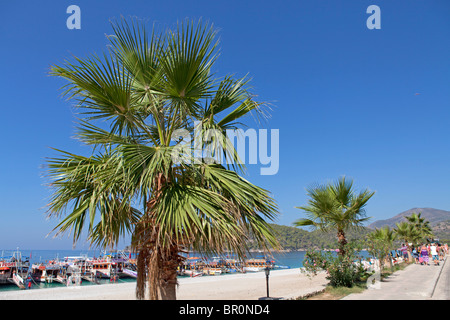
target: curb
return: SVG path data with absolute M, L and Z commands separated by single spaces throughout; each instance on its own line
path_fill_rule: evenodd
M 436 288 L 443 270 L 447 261 L 448 255 L 447 256 L 446 254 L 445 259 L 441 267 L 441 269 L 435 281 L 435 283 L 431 294 L 430 297 L 432 299 L 434 295 L 435 291 Z

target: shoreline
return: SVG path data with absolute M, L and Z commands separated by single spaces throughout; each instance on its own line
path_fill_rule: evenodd
M 220 275 L 222 276 L 207 276 L 195 278 L 178 278 L 177 300 L 256 300 L 266 296 L 266 279 L 264 271 L 255 273 Z M 72 287 L 49 288 L 30 290 L 5 291 L 0 293 L 0 300 L 136 300 L 135 295 L 136 282 L 121 283 Z M 271 271 L 269 281 L 270 296 L 279 299 L 295 299 L 324 289 L 327 282 L 324 272 L 310 279 L 306 274 L 300 272 L 300 268 Z

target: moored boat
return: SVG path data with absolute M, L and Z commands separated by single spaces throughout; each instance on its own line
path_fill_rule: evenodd
M 51 283 L 56 278 L 58 274 L 63 272 L 63 268 L 61 264 L 50 261 L 49 263 L 45 264 L 44 263 L 38 264 L 33 264 L 31 268 L 31 276 L 34 282 L 47 282 Z
M 184 269 L 183 274 L 191 277 L 195 277 L 202 276 L 203 274 L 203 272 L 195 270 L 185 270 Z
M 274 265 L 274 261 L 266 259 L 259 259 L 251 258 L 253 259 L 249 259 L 245 260 L 245 264 L 243 268 L 244 272 L 258 272 L 263 271 L 267 268 L 273 269 Z
M 4 256 L 4 252 L 2 253 L 2 257 L 0 257 L 0 284 L 12 283 L 16 284 L 19 288 L 24 289 L 25 287 L 23 279 L 27 277 L 29 269 L 29 262 L 28 258 L 23 259 L 20 251 L 17 250 L 12 253 L 13 254 L 8 256 Z
M 88 260 L 88 264 L 92 273 L 103 278 L 110 278 L 112 273 L 112 261 L 108 258 L 104 259 L 102 258 L 98 259 Z

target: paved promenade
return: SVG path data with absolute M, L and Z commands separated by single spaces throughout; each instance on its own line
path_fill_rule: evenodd
M 450 265 L 449 256 L 446 256 L 444 261 L 441 261 L 439 267 L 432 264 L 429 266 L 417 264 L 411 264 L 404 269 L 396 272 L 392 275 L 380 282 L 375 284 L 372 288 L 358 294 L 351 294 L 341 300 L 450 300 Z

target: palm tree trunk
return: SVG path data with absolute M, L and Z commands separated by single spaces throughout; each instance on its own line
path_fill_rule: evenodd
M 149 262 L 148 262 L 150 255 L 150 251 L 146 248 L 141 248 L 138 253 L 137 260 L 137 272 L 136 295 L 136 299 L 141 300 L 145 299 L 145 293 L 146 281 L 148 273 L 148 269 L 147 267 Z
M 151 252 L 147 261 L 148 298 L 151 300 L 176 300 L 176 284 L 178 261 L 176 258 L 178 255 L 178 247 L 171 245 L 168 251 L 159 246 L 158 237 L 159 229 L 154 220 L 150 218 L 154 207 L 157 202 L 161 192 L 163 184 L 168 180 L 160 173 L 154 182 L 154 190 L 152 198 L 147 203 L 147 222 L 143 221 L 145 238 L 144 236 L 143 242 L 149 247 Z
M 337 238 L 338 236 L 339 250 L 339 254 L 342 256 L 344 256 L 346 252 L 345 247 L 345 246 L 347 243 L 346 236 L 345 238 L 345 233 L 342 229 L 338 229 Z
M 167 252 L 166 252 L 156 248 L 151 253 L 148 266 L 149 270 L 148 275 L 149 297 L 150 300 L 176 300 L 177 270 L 181 260 L 178 254 L 178 246 L 173 244 Z
M 394 272 L 394 269 L 393 260 L 390 254 L 388 254 L 387 257 L 389 260 L 389 261 L 391 272 Z
M 158 245 L 157 241 L 158 227 L 154 225 L 151 227 L 145 224 L 138 226 L 145 231 L 139 235 L 145 238 L 140 238 L 142 249 L 140 250 L 137 262 L 138 272 L 136 291 L 136 295 L 137 299 L 145 299 L 145 293 L 146 281 L 148 286 L 148 294 L 147 298 L 151 300 L 176 300 L 177 270 L 184 258 L 178 254 L 181 252 L 180 246 L 174 241 L 170 244 L 168 250 Z
M 162 264 L 160 270 L 160 275 L 159 298 L 162 300 L 176 300 L 177 274 L 177 269 L 179 265 L 180 261 L 178 257 L 178 246 L 173 244 L 167 254 L 163 255 L 161 260 Z

